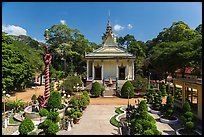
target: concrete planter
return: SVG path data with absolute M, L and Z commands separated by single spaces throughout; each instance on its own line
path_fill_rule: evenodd
M 171 117 L 175 118 L 175 120 L 171 120 L 165 119 L 164 120 L 163 115 L 160 116 L 160 120 L 162 123 L 171 124 L 176 124 L 178 122 L 178 118 L 174 116 Z
M 152 104 L 147 104 L 148 108 L 149 113 L 151 110 Z
M 151 108 L 150 107 L 150 112 L 153 114 L 158 114 L 159 116 L 160 112 L 161 111 L 154 110 Z
M 183 135 L 179 132 L 182 130 L 184 130 L 184 128 L 180 128 L 176 130 L 176 135 Z M 195 130 L 193 130 L 194 133 L 198 135 L 202 135 L 199 131 Z M 189 133 L 188 135 L 190 135 Z

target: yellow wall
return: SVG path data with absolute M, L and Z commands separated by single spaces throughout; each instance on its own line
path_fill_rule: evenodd
M 198 94 L 198 110 L 197 114 L 194 114 L 196 117 L 202 120 L 202 85 L 191 83 L 179 80 L 175 80 L 174 79 L 173 84 L 177 86 L 182 86 L 182 106 L 185 102 L 185 93 L 186 95 L 185 88 L 189 87 L 188 88 L 198 89 L 197 90 Z

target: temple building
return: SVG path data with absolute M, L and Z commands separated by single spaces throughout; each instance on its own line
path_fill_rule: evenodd
M 123 49 L 119 48 L 116 42 L 116 37 L 112 31 L 112 26 L 111 28 L 110 20 L 108 20 L 108 24 L 106 29 L 105 38 L 104 36 L 102 47 L 99 48 L 95 50 L 91 53 L 89 53 L 85 55 L 85 59 L 87 60 L 87 83 L 91 83 L 97 80 L 97 81 L 105 83 L 111 80 L 114 84 L 115 81 L 123 81 L 123 84 L 126 80 L 130 80 L 130 81 L 134 80 L 134 62 L 136 58 L 135 56 L 129 53 Z

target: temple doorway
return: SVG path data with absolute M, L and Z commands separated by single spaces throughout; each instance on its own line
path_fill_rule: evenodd
M 119 67 L 119 80 L 125 80 L 125 67 Z
M 97 67 L 95 67 L 95 80 L 101 80 L 101 66 Z

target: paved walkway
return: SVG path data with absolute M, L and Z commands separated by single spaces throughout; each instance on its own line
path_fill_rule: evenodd
M 74 126 L 70 131 L 62 130 L 57 133 L 57 135 L 117 135 L 118 133 L 118 128 L 115 127 L 110 124 L 110 118 L 116 114 L 115 112 L 116 106 L 106 105 L 89 105 L 83 114 L 79 124 L 74 124 Z

